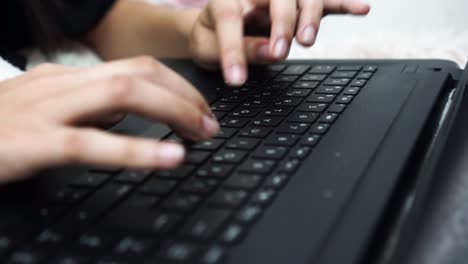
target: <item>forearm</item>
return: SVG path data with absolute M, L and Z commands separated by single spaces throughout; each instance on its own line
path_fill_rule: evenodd
M 132 56 L 143 55 L 151 55 L 157 57 L 188 57 L 190 54 L 188 37 L 192 27 L 200 11 L 195 9 L 181 10 L 168 7 L 151 5 L 142 1 L 128 0 L 120 0 L 109 13 L 92 32 L 90 32 L 86 38 L 86 42 L 94 48 L 102 58 L 108 60 Z

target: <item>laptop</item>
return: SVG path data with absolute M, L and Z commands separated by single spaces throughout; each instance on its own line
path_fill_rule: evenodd
M 113 128 L 112 132 L 183 142 L 189 151 L 186 160 L 178 169 L 164 171 L 136 170 L 74 166 L 50 169 L 28 181 L 0 187 L 0 262 L 19 264 L 45 263 L 64 264 L 98 263 L 103 264 L 138 263 L 248 264 L 403 263 L 419 226 L 428 190 L 463 99 L 468 75 L 453 62 L 436 60 L 292 60 L 280 64 L 250 67 L 248 83 L 238 88 L 225 87 L 220 73 L 204 71 L 188 60 L 164 60 L 166 64 L 187 78 L 205 95 L 221 125 L 221 132 L 213 139 L 196 143 L 184 142 L 167 127 L 132 115 Z

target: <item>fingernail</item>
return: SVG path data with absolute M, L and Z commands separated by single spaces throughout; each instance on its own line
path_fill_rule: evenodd
M 230 85 L 240 86 L 241 85 L 244 83 L 245 83 L 246 79 L 245 74 L 244 74 L 241 66 L 239 65 L 234 65 L 229 68 L 228 77 L 228 81 Z
M 212 117 L 208 116 L 204 116 L 202 122 L 203 122 L 203 126 L 204 134 L 209 137 L 211 137 L 217 134 L 220 128 L 220 127 L 217 121 Z
M 287 55 L 288 43 L 286 39 L 284 38 L 280 38 L 282 39 L 277 40 L 274 47 L 273 52 L 273 56 L 278 59 L 285 58 Z
M 264 59 L 270 58 L 269 48 L 268 44 L 265 44 L 261 45 L 258 49 L 258 56 L 261 58 L 266 58 Z
M 163 163 L 167 163 L 172 164 L 177 163 L 183 160 L 185 155 L 185 148 L 180 145 L 172 143 L 161 143 L 159 146 L 158 150 L 159 154 L 159 161 Z
M 316 32 L 313 26 L 309 26 L 305 27 L 302 33 L 302 41 L 310 45 L 314 44 L 316 35 L 315 36 Z

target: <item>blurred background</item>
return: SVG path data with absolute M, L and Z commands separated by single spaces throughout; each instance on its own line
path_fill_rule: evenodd
M 329 16 L 323 20 L 316 46 L 311 49 L 305 50 L 296 45 L 291 52 L 291 58 L 381 58 L 442 58 L 454 60 L 461 64 L 467 63 L 468 55 L 468 1 L 464 0 L 366 0 L 372 7 L 371 13 L 366 17 L 361 18 L 346 16 Z

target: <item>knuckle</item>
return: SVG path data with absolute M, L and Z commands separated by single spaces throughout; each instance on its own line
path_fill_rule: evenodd
M 159 62 L 150 56 L 142 56 L 134 59 L 133 59 L 131 67 L 137 70 L 138 71 L 146 73 L 153 73 L 159 70 L 161 66 Z
M 133 85 L 134 81 L 131 77 L 127 76 L 114 76 L 109 79 L 108 83 L 105 87 L 107 94 L 106 94 L 108 98 L 111 102 L 119 104 L 120 103 L 126 102 L 131 95 L 133 91 L 134 83 Z
M 127 141 L 129 142 L 124 143 L 124 145 L 122 149 L 122 156 L 123 160 L 129 164 L 135 164 L 139 162 L 141 160 L 138 150 L 137 142 Z

